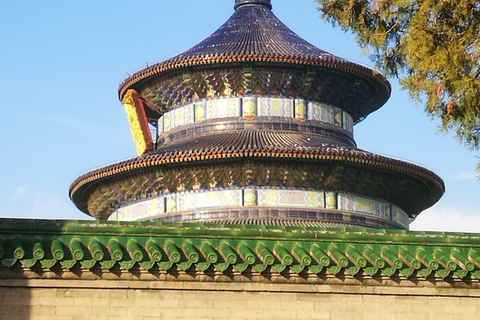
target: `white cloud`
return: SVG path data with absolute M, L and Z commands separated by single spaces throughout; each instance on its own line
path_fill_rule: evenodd
M 425 231 L 439 231 L 462 232 L 480 233 L 480 208 L 475 208 L 467 206 L 444 204 L 437 204 L 437 205 L 422 212 L 414 222 L 410 226 L 410 230 Z
M 8 196 L 7 200 L 10 202 L 10 201 L 14 201 L 20 198 L 26 194 L 27 194 L 28 190 L 29 189 L 27 185 L 20 185 L 15 188 L 13 193 L 12 194 Z

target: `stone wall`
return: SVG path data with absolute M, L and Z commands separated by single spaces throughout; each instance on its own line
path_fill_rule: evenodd
M 475 319 L 480 311 L 480 290 L 424 287 L 374 287 L 339 285 L 298 285 L 263 283 L 217 283 L 146 281 L 100 281 L 30 279 L 32 280 L 1 280 L 0 285 L 0 320 L 20 319 L 77 320 L 83 319 L 108 320 L 130 319 L 135 320 L 174 319 L 345 319 L 431 319 Z

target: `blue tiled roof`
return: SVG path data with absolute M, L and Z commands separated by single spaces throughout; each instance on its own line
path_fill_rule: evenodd
M 135 87 L 146 80 L 171 71 L 191 67 L 202 67 L 232 63 L 257 62 L 282 65 L 287 64 L 312 67 L 327 70 L 333 70 L 347 76 L 352 75 L 359 78 L 368 79 L 375 88 L 372 92 L 376 97 L 370 100 L 371 110 L 364 112 L 367 114 L 381 106 L 388 99 L 390 92 L 390 85 L 383 76 L 366 67 L 339 57 L 321 49 L 309 43 L 291 30 L 277 18 L 271 10 L 270 0 L 236 0 L 235 5 L 236 11 L 223 25 L 208 37 L 193 47 L 171 58 L 138 71 L 123 81 L 118 90 L 121 98 L 128 88 Z M 363 117 L 359 114 L 355 119 Z
M 233 15 L 218 29 L 208 37 L 198 44 L 190 49 L 168 60 L 175 61 L 192 58 L 204 58 L 210 56 L 226 57 L 231 56 L 246 56 L 253 55 L 273 57 L 279 57 L 331 61 L 340 61 L 345 63 L 349 62 L 314 46 L 296 34 L 278 19 L 268 7 L 261 5 L 252 5 L 238 7 Z

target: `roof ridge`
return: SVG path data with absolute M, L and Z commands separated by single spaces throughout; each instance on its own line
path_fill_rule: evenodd
M 440 282 L 451 282 L 461 278 L 467 284 L 473 279 L 480 279 L 480 235 L 461 235 L 447 238 L 441 235 L 424 232 L 412 232 L 403 230 L 330 228 L 275 226 L 220 225 L 194 224 L 165 224 L 49 221 L 37 220 L 0 219 L 0 235 L 0 268 L 11 268 L 20 272 L 34 269 L 35 265 L 62 273 L 74 269 L 81 273 L 87 272 L 96 266 L 108 271 L 116 266 L 129 272 L 135 265 L 146 271 L 156 268 L 168 272 L 176 270 L 187 270 L 194 266 L 193 271 L 229 273 L 233 270 L 239 273 L 252 272 L 273 274 L 287 282 L 290 274 L 301 274 L 322 282 L 325 276 L 363 275 L 366 279 L 376 277 L 398 279 L 412 278 Z M 49 272 L 39 274 L 35 277 L 49 276 Z M 9 274 L 0 272 L 0 278 Z

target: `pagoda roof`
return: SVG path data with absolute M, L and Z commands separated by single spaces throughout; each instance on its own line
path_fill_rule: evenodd
M 35 277 L 58 277 L 62 273 L 72 270 L 77 274 L 98 268 L 105 271 L 119 269 L 125 272 L 145 272 L 154 278 L 159 270 L 166 272 L 217 273 L 216 277 L 204 278 L 200 281 L 216 281 L 218 274 L 268 273 L 287 283 L 292 275 L 303 275 L 295 281 L 317 282 L 324 283 L 327 275 L 344 279 L 348 275 L 364 281 L 368 278 L 421 280 L 454 282 L 460 280 L 466 284 L 480 278 L 480 234 L 436 232 L 420 232 L 401 230 L 353 228 L 330 228 L 300 225 L 290 226 L 207 224 L 203 223 L 142 223 L 90 221 L 0 219 L 0 278 L 8 276 L 7 270 L 35 270 Z M 221 281 L 235 281 L 233 277 Z M 380 280 L 376 285 L 382 285 Z
M 294 159 L 318 160 L 331 161 L 336 160 L 349 163 L 374 167 L 426 178 L 438 185 L 439 192 L 443 193 L 445 188 L 443 181 L 437 174 L 427 168 L 411 162 L 381 155 L 360 149 L 346 146 L 332 145 L 324 143 L 319 144 L 311 143 L 310 137 L 295 133 L 281 132 L 241 131 L 237 132 L 229 132 L 210 135 L 197 140 L 186 140 L 173 144 L 169 144 L 152 152 L 108 165 L 87 172 L 77 177 L 70 187 L 71 196 L 84 182 L 117 175 L 124 172 L 167 164 L 188 163 L 192 161 L 233 159 L 247 157 Z
M 193 47 L 171 58 L 144 68 L 125 79 L 119 87 L 119 95 L 121 100 L 126 91 L 131 88 L 139 89 L 153 78 L 175 71 L 196 67 L 200 68 L 217 67 L 237 63 L 271 63 L 281 67 L 286 64 L 316 68 L 346 75 L 350 75 L 365 79 L 370 83 L 374 97 L 372 101 L 368 101 L 370 110 L 362 110 L 360 114 L 352 114 L 356 121 L 382 106 L 390 95 L 391 87 L 387 80 L 380 74 L 367 67 L 347 60 L 314 46 L 296 34 L 278 19 L 271 10 L 270 0 L 260 1 L 236 1 L 235 12 L 222 26 L 201 42 Z
M 352 166 L 357 166 L 372 170 L 393 172 L 418 179 L 427 186 L 430 194 L 420 203 L 404 203 L 405 209 L 415 216 L 419 212 L 434 204 L 444 192 L 445 188 L 443 181 L 436 173 L 424 167 L 405 161 L 373 153 L 352 147 L 322 143 L 321 138 L 313 135 L 305 136 L 297 133 L 266 131 L 241 131 L 212 134 L 204 136 L 200 139 L 179 139 L 150 153 L 105 166 L 80 175 L 70 186 L 70 196 L 79 209 L 88 213 L 85 191 L 93 185 L 111 178 L 119 179 L 123 176 L 128 176 L 151 170 L 158 166 L 196 162 L 229 160 L 252 157 L 259 159 L 294 159 L 304 161 L 314 161 L 318 163 L 336 161 Z

